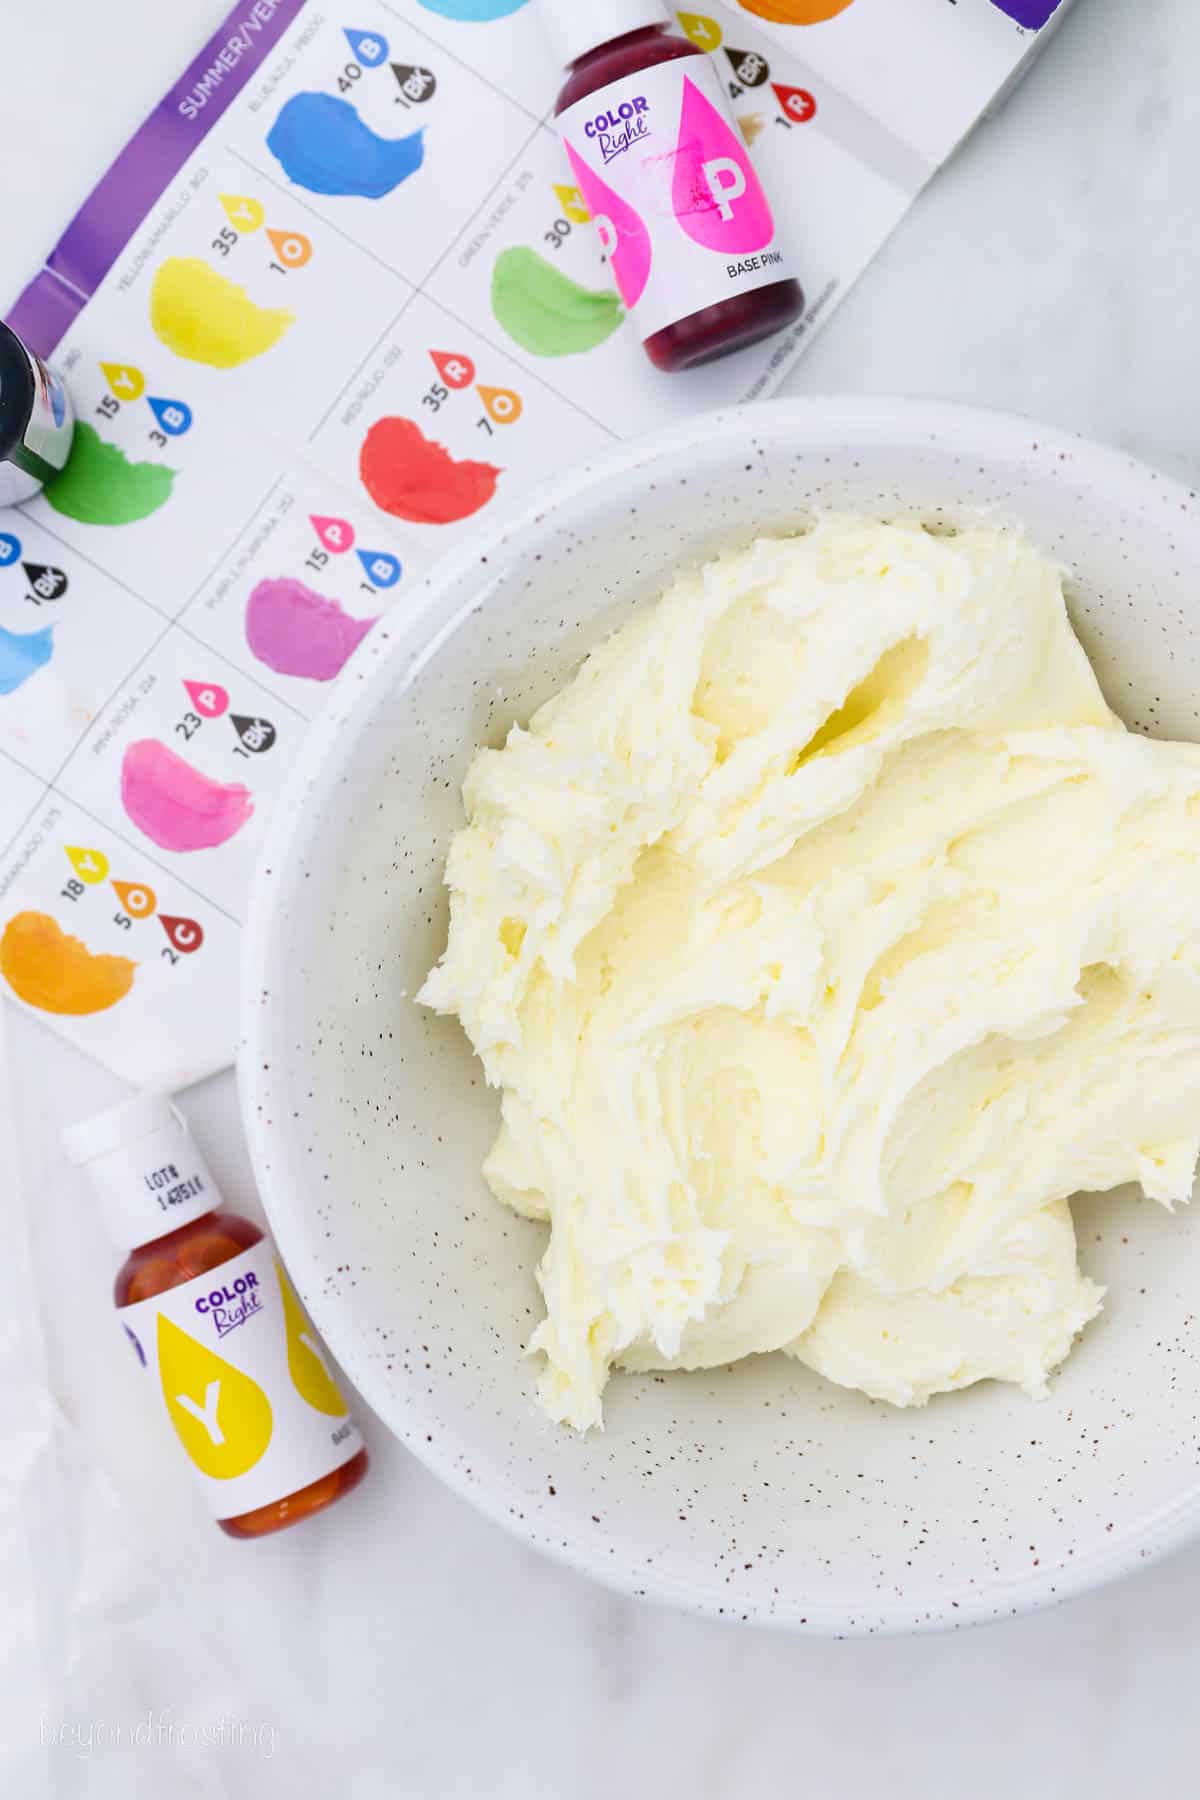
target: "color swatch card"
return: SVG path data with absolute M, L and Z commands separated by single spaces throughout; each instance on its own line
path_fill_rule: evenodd
M 710 57 L 789 234 L 808 300 L 802 320 L 774 341 L 683 377 L 660 375 L 641 354 L 551 119 L 558 84 L 529 0 L 356 0 L 342 12 L 304 0 L 243 0 L 112 166 L 9 315 L 14 328 L 66 375 L 80 420 L 68 469 L 35 501 L 0 516 L 0 988 L 130 1080 L 176 1086 L 230 1060 L 238 1026 L 238 944 L 263 831 L 305 731 L 333 681 L 388 607 L 401 606 L 465 525 L 514 493 L 622 436 L 769 392 L 971 122 L 1035 47 L 1054 7 L 1038 0 L 741 0 L 678 13 L 679 27 Z

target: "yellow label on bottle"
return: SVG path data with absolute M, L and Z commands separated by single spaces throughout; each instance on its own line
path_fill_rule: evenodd
M 163 1396 L 181 1443 L 198 1468 L 213 1479 L 226 1480 L 246 1473 L 264 1455 L 272 1436 L 272 1410 L 266 1395 L 256 1382 L 160 1314 L 158 1321 L 158 1357 Z
M 275 1267 L 281 1295 L 287 1336 L 288 1367 L 295 1387 L 306 1402 L 319 1412 L 335 1417 L 345 1417 L 348 1408 L 330 1372 L 324 1349 L 304 1311 L 282 1266 L 276 1261 Z
M 119 1317 L 140 1361 L 152 1371 L 166 1416 L 201 1482 L 216 1518 L 234 1518 L 291 1496 L 350 1461 L 362 1447 L 362 1440 L 334 1378 L 325 1349 L 300 1304 L 266 1237 L 236 1257 L 164 1293 L 121 1309 Z

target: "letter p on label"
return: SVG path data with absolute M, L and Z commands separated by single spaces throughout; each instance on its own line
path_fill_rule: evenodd
M 747 184 L 745 174 L 738 162 L 728 157 L 718 157 L 702 163 L 702 175 L 722 220 L 727 223 L 733 220 L 733 203 L 746 194 Z

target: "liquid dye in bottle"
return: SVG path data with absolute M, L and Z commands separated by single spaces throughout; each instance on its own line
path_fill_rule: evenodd
M 558 125 L 577 185 L 598 229 L 621 296 L 656 367 L 667 372 L 690 368 L 747 347 L 794 322 L 803 312 L 804 296 L 778 234 L 770 205 L 710 61 L 696 45 L 670 32 L 664 0 L 541 0 L 542 19 L 554 54 L 570 73 L 556 105 Z
M 114 1297 L 127 1340 L 150 1379 L 222 1530 L 239 1539 L 265 1536 L 320 1512 L 355 1487 L 368 1469 L 367 1451 L 329 1367 L 327 1354 L 300 1304 L 270 1239 L 250 1220 L 217 1212 L 223 1199 L 183 1120 L 167 1097 L 145 1096 L 67 1130 L 64 1141 L 70 1161 L 85 1169 L 114 1240 L 130 1253 L 116 1279 Z
M 29 498 L 64 469 L 74 436 L 74 415 L 69 396 L 60 378 L 6 325 L 0 322 L 0 506 L 16 504 Z

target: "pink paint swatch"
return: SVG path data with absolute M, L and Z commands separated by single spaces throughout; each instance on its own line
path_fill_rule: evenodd
M 260 581 L 249 596 L 245 623 L 247 642 L 257 658 L 278 673 L 326 682 L 335 678 L 358 645 L 376 622 L 376 618 L 358 619 L 346 613 L 338 602 L 321 595 L 296 579 L 282 577 Z
M 244 785 L 218 783 L 192 767 L 167 746 L 151 738 L 130 743 L 123 755 L 120 796 L 131 821 L 162 849 L 180 852 L 211 848 L 227 842 L 253 814 L 253 798 Z

